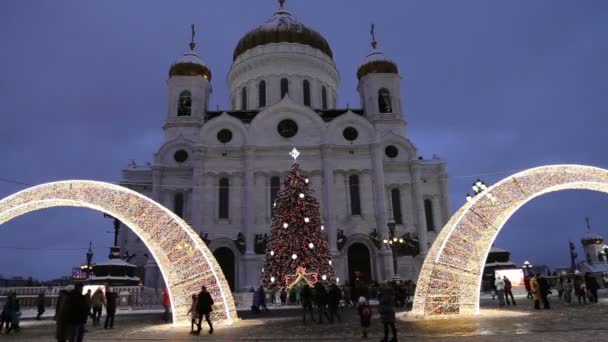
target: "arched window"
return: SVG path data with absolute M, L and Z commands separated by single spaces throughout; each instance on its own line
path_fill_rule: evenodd
M 243 87 L 241 91 L 241 110 L 247 110 L 247 99 L 248 101 L 247 94 L 247 88 L 245 87 Z
M 191 109 L 192 103 L 191 94 L 189 91 L 185 90 L 180 93 L 178 101 L 178 109 L 177 116 L 191 116 Z
M 311 105 L 310 88 L 310 83 L 308 80 L 304 80 L 303 83 L 303 101 L 305 106 L 309 106 Z
M 400 193 L 399 189 L 392 189 L 391 192 L 391 198 L 393 210 L 393 218 L 396 224 L 403 224 L 400 199 Z
M 280 177 L 276 176 L 270 179 L 270 196 L 271 212 L 273 216 L 274 214 L 275 209 L 274 204 L 277 198 L 277 195 L 280 190 Z
M 282 78 L 280 82 L 281 99 L 285 97 L 285 95 L 287 95 L 289 91 L 289 83 L 287 78 Z
M 218 215 L 220 219 L 228 219 L 229 215 L 229 178 L 221 178 L 219 181 L 219 202 L 218 200 L 219 208 L 219 215 Z
M 435 229 L 435 224 L 433 218 L 433 210 L 432 201 L 429 199 L 425 199 L 424 202 L 424 208 L 426 220 L 426 223 L 427 231 L 434 231 Z
M 266 106 L 266 82 L 263 80 L 261 80 L 258 85 L 258 92 L 259 100 L 258 98 L 259 106 L 260 108 Z
M 326 87 L 324 86 L 322 86 L 322 95 L 321 93 L 322 101 L 322 109 L 326 109 L 328 108 L 327 103 L 327 94 Z
M 174 213 L 181 218 L 183 218 L 184 208 L 184 194 L 182 193 L 178 193 L 174 195 Z
M 390 92 L 385 88 L 383 88 L 378 91 L 378 98 L 379 112 L 382 113 L 392 113 L 392 109 Z
M 358 175 L 350 175 L 349 178 L 349 185 L 350 193 L 351 215 L 360 215 L 361 213 L 360 197 L 359 188 L 359 179 Z

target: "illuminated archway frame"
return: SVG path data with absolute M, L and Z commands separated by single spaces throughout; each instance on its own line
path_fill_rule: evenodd
M 502 180 L 468 202 L 455 213 L 441 231 L 430 249 L 422 267 L 418 280 L 412 312 L 415 316 L 422 317 L 441 315 L 475 314 L 479 313 L 479 298 L 483 268 L 493 242 L 507 220 L 521 207 L 529 201 L 544 194 L 561 190 L 576 189 L 590 190 L 608 193 L 608 170 L 594 167 L 578 165 L 552 165 L 533 168 L 517 173 Z
M 0 200 L 0 225 L 14 218 L 32 211 L 59 206 L 82 207 L 93 209 L 109 214 L 119 219 L 126 225 L 145 243 L 158 265 L 169 290 L 174 323 L 189 323 L 190 319 L 187 313 L 191 304 L 191 295 L 200 291 L 201 286 L 205 285 L 215 301 L 212 319 L 219 324 L 231 324 L 238 320 L 234 303 L 229 287 L 217 262 L 202 240 L 189 225 L 172 212 L 158 203 L 132 190 L 112 184 L 94 181 L 71 180 L 48 183 L 26 189 Z

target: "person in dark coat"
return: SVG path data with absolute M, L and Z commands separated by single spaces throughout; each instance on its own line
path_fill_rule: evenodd
M 86 322 L 89 311 L 89 308 L 85 297 L 82 293 L 83 287 L 83 283 L 76 283 L 73 289 L 66 294 L 64 303 L 61 306 L 61 310 L 58 316 L 58 322 L 61 321 L 64 325 L 65 323 L 67 339 L 71 342 L 80 342 L 83 340 L 85 331 L 84 326 Z
M 596 278 L 592 275 L 590 273 L 586 273 L 584 279 L 586 287 L 587 290 L 590 295 L 588 300 L 592 303 L 597 303 L 598 301 L 598 293 L 599 285 Z
M 113 328 L 115 315 L 117 306 L 117 293 L 112 290 L 108 290 L 106 294 L 106 318 L 104 326 L 104 329 Z
M 300 299 L 303 311 L 303 322 L 305 325 L 306 321 L 306 317 L 307 311 L 310 315 L 310 320 L 314 322 L 314 317 L 312 303 L 312 293 L 311 289 L 308 284 L 304 284 L 301 291 L 300 295 Z
M 67 326 L 65 319 L 65 314 L 63 314 L 63 308 L 67 299 L 68 291 L 73 291 L 73 285 L 69 285 L 66 289 L 63 289 L 59 291 L 58 297 L 55 309 L 55 314 L 54 318 L 56 322 L 56 339 L 60 342 L 67 341 L 68 337 Z
M 36 319 L 36 320 L 40 320 L 45 311 L 45 308 L 46 300 L 44 292 L 41 292 L 36 299 L 35 304 L 37 308 L 38 313 Z
M 544 309 L 550 309 L 550 305 L 548 300 L 549 290 L 549 286 L 545 277 L 541 276 L 539 272 L 537 275 L 538 286 L 541 300 L 542 300 Z
M 384 342 L 388 342 L 388 334 L 389 326 L 391 330 L 393 338 L 389 341 L 393 342 L 397 342 L 397 336 L 395 324 L 394 291 L 389 287 L 385 287 L 381 293 L 379 302 L 378 311 L 380 314 L 384 329 L 384 338 L 381 340 Z
M 509 299 L 509 295 L 513 304 L 514 305 L 516 305 L 512 291 L 512 284 L 510 280 L 505 276 L 503 280 L 504 280 L 505 285 L 504 290 L 505 293 L 504 293 L 506 300 L 507 305 L 510 305 Z
M 329 323 L 334 323 L 334 316 L 337 318 L 338 322 L 342 322 L 339 312 L 339 305 L 341 298 L 341 292 L 339 288 L 336 284 L 331 284 L 328 294 Z
M 196 333 L 200 334 L 203 315 L 208 324 L 210 329 L 208 334 L 212 334 L 214 330 L 210 318 L 210 314 L 212 311 L 212 307 L 214 302 L 210 294 L 207 290 L 205 286 L 202 286 L 201 291 L 198 295 L 197 308 L 198 318 L 198 322 L 197 324 L 198 328 Z
M 269 311 L 269 310 L 266 305 L 266 298 L 265 291 L 262 285 L 260 285 L 258 289 L 259 295 L 259 303 L 260 309 L 265 311 Z
M 323 316 L 324 314 L 329 321 L 329 317 L 326 308 L 328 300 L 328 295 L 326 290 L 324 286 L 318 281 L 315 286 L 315 304 L 317 307 L 319 318 L 318 324 L 321 324 L 323 320 Z
M 21 314 L 20 311 L 20 305 L 19 301 L 15 292 L 10 292 L 7 297 L 7 301 L 5 304 L 3 311 L 6 312 L 7 324 L 7 328 L 6 333 L 9 334 L 13 330 L 18 333 L 20 329 L 19 324 L 19 318 Z

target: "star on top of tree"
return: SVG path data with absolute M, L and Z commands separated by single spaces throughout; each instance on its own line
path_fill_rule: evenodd
M 297 160 L 297 159 L 300 154 L 300 152 L 295 148 L 293 148 L 293 149 L 289 154 L 293 157 L 294 161 Z

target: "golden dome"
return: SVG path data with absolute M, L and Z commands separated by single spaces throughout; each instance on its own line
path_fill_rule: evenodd
M 381 51 L 377 49 L 377 43 L 375 39 L 374 30 L 374 26 L 372 23 L 371 35 L 372 33 L 372 49 L 358 69 L 357 74 L 358 79 L 360 79 L 366 75 L 372 73 L 389 73 L 398 74 L 398 68 L 396 64 L 391 60 L 384 55 Z
M 263 24 L 252 30 L 243 36 L 239 41 L 233 53 L 233 60 L 246 51 L 255 47 L 273 43 L 287 42 L 290 43 L 298 43 L 310 46 L 323 52 L 331 58 L 333 58 L 333 53 L 327 41 L 322 35 L 299 22 L 292 14 L 285 9 L 283 5 L 284 1 L 280 1 L 280 8 L 272 17 Z
M 192 39 L 189 45 L 190 49 L 185 54 L 172 65 L 169 71 L 169 77 L 178 76 L 199 76 L 211 81 L 212 75 L 210 69 L 195 50 L 196 45 L 194 41 L 194 25 L 192 25 Z

